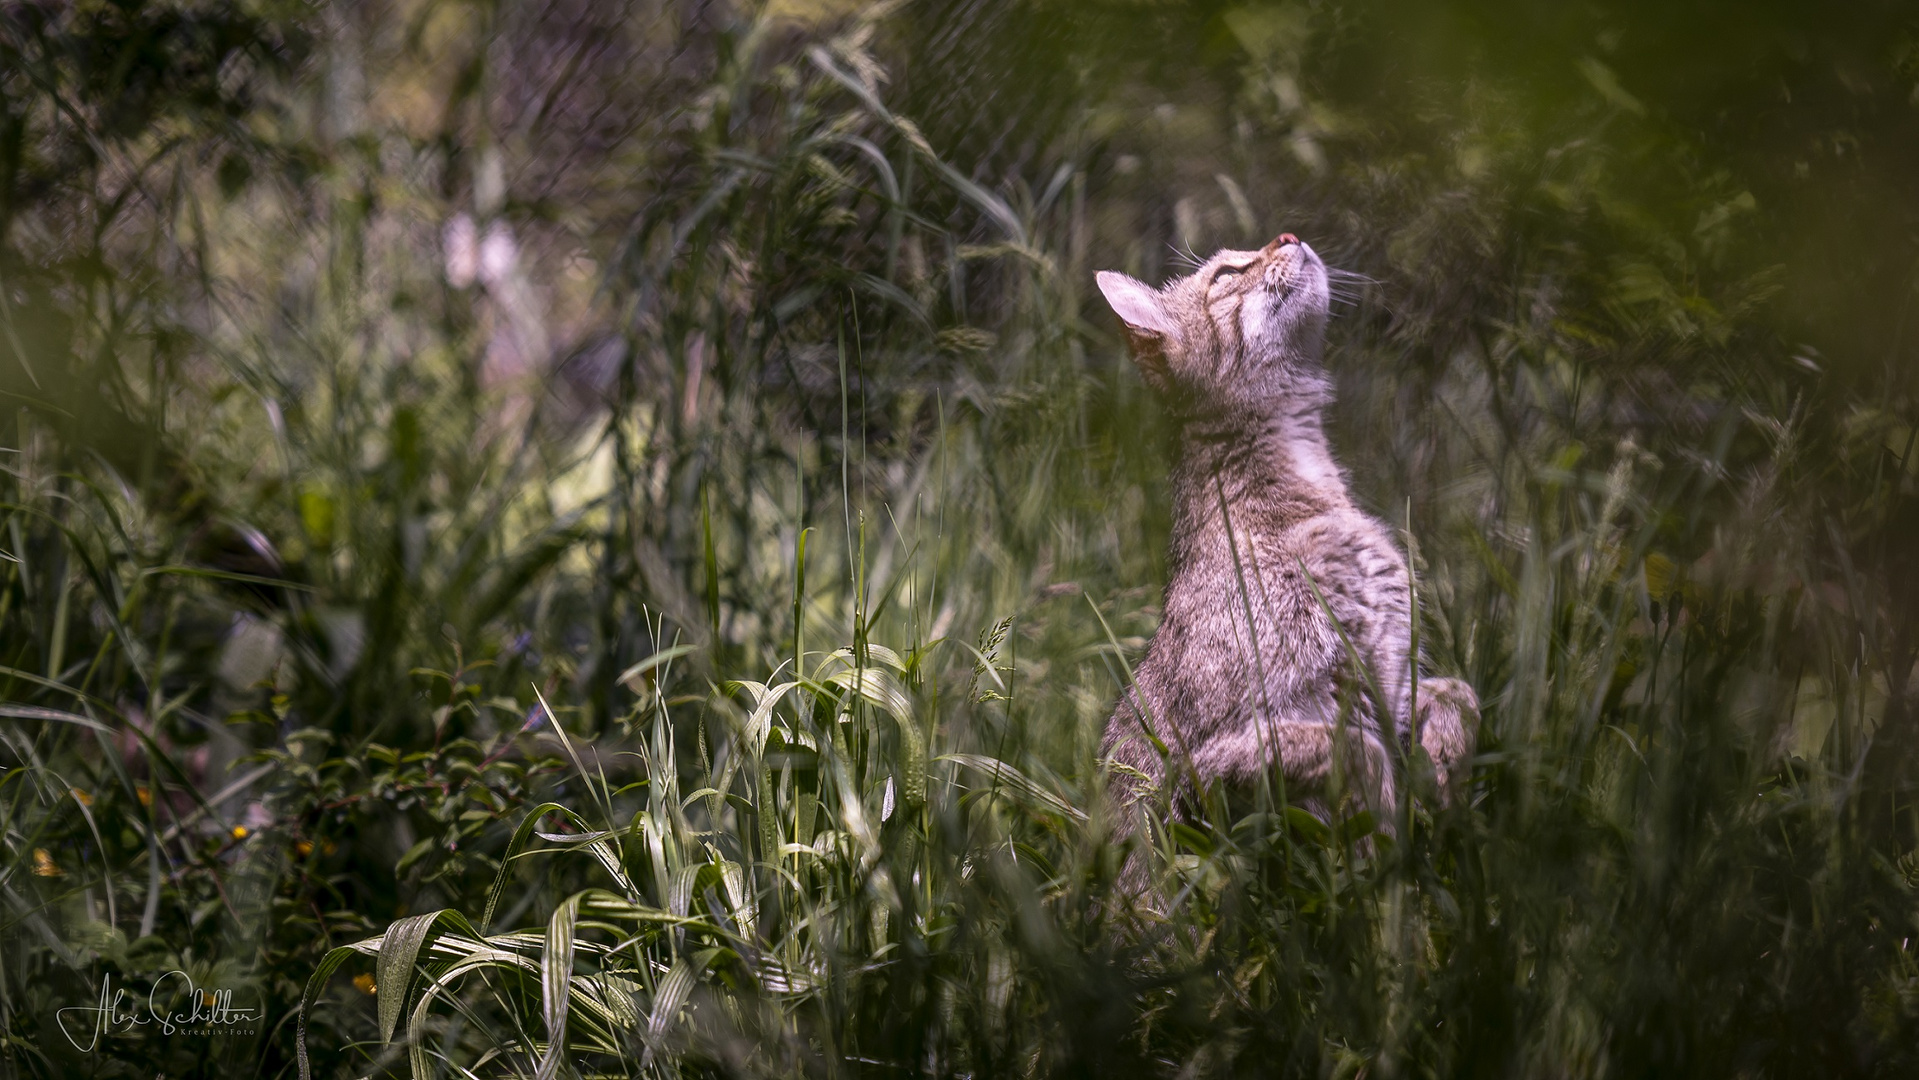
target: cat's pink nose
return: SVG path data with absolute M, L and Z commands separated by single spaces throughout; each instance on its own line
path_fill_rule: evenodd
M 1281 234 L 1264 249 L 1266 253 L 1274 253 L 1288 244 L 1297 246 L 1300 242 L 1296 235 L 1289 232 Z

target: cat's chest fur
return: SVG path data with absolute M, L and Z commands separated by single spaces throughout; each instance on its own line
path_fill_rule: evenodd
M 1184 435 L 1179 463 L 1173 471 L 1175 513 L 1163 618 L 1145 663 L 1169 706 L 1195 735 L 1203 736 L 1263 717 L 1279 722 L 1337 723 L 1339 711 L 1376 733 L 1405 737 L 1411 601 L 1406 564 L 1387 527 L 1356 507 L 1316 425 L 1304 433 L 1275 429 L 1224 440 Z

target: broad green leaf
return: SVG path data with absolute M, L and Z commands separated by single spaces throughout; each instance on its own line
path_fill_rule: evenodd
M 907 806 L 916 808 L 924 803 L 926 788 L 925 765 L 925 748 L 921 731 L 914 717 L 911 700 L 894 677 L 877 668 L 857 668 L 838 672 L 828 677 L 827 683 L 847 689 L 883 709 L 897 723 L 901 757 L 897 772 L 900 780 L 900 794 Z
M 545 944 L 541 957 L 542 1016 L 548 1035 L 549 1045 L 536 1070 L 536 1080 L 555 1080 L 563 1062 L 573 974 L 575 927 L 583 894 L 574 894 L 560 904 L 549 920 Z
M 341 946 L 329 950 L 308 980 L 299 1007 L 296 1031 L 296 1055 L 300 1080 L 311 1080 L 311 1066 L 306 1040 L 308 1020 L 314 1005 L 329 979 L 344 961 L 362 950 L 353 946 Z
M 483 927 L 489 926 L 496 911 L 514 860 L 522 856 L 527 841 L 538 832 L 537 824 L 547 813 L 557 813 L 583 831 L 580 835 L 538 834 L 544 837 L 551 835 L 561 842 L 586 847 L 628 894 L 637 895 L 637 890 L 626 872 L 617 850 L 611 842 L 613 833 L 588 829 L 583 819 L 562 804 L 548 801 L 536 807 L 524 817 L 510 840 L 489 895 L 481 923 Z
M 641 1068 L 644 1072 L 652 1063 L 668 1029 L 689 998 L 693 988 L 704 971 L 708 960 L 682 955 L 674 964 L 659 986 L 653 1001 L 646 1034 L 647 1047 L 642 1059 Z
M 390 926 L 382 937 L 375 972 L 380 1033 L 383 1042 L 390 1042 L 409 995 L 418 955 L 422 946 L 432 935 L 442 921 L 472 937 L 478 937 L 463 915 L 453 909 L 440 909 L 435 911 L 401 919 Z
M 1050 791 L 1012 765 L 985 755 L 965 753 L 941 755 L 937 760 L 954 762 L 984 773 L 995 783 L 1054 813 L 1082 822 L 1088 821 L 1088 815 L 1061 796 Z

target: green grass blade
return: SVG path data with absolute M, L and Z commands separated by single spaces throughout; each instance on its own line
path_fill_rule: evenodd
M 548 1048 L 538 1064 L 535 1080 L 556 1080 L 563 1064 L 573 974 L 575 929 L 583 894 L 574 894 L 560 904 L 549 920 L 545 944 L 541 957 L 542 1015 L 549 1041 Z
M 376 978 L 380 1034 L 383 1042 L 390 1042 L 410 994 L 418 957 L 422 947 L 443 923 L 470 936 L 478 937 L 463 915 L 452 909 L 441 910 L 404 918 L 390 926 L 382 938 L 376 962 Z
M 299 1007 L 296 1034 L 296 1052 L 300 1080 L 311 1080 L 312 1073 L 307 1041 L 308 1020 L 313 1008 L 329 979 L 347 958 L 364 951 L 354 946 L 341 946 L 329 950 L 309 978 L 304 989 Z

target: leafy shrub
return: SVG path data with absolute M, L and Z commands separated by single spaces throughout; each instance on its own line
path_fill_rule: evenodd
M 1832 225 L 1827 206 L 1899 205 L 1911 30 L 1869 8 L 1820 26 L 1810 61 L 1743 38 L 1684 54 L 1713 25 L 1622 9 L 1481 24 L 1453 7 L 974 5 L 500 6 L 0 5 L 0 323 L 1 446 L 0 609 L 0 1020 L 8 1075 L 261 1073 L 330 1072 L 603 1072 L 1903 1074 L 1919 1016 L 1919 821 L 1912 816 L 1914 413 L 1898 328 L 1898 229 Z M 1323 822 L 1271 801 L 1146 808 L 1151 889 L 1118 890 L 1097 733 L 1147 634 L 1167 524 L 1157 419 L 1084 285 L 1104 266 L 1159 277 L 1183 248 L 1257 242 L 1285 227 L 1349 268 L 1329 361 L 1340 384 L 1336 441 L 1361 493 L 1415 548 L 1427 652 L 1487 703 L 1471 799 L 1439 814 L 1410 802 L 1390 837 L 1365 816 Z M 178 970 L 262 1015 L 226 1036 L 114 1032 L 82 1051 L 58 1012 Z M 1786 41 L 1812 16 L 1737 12 Z M 1788 120 L 1764 120 L 1759 87 L 1799 94 Z

